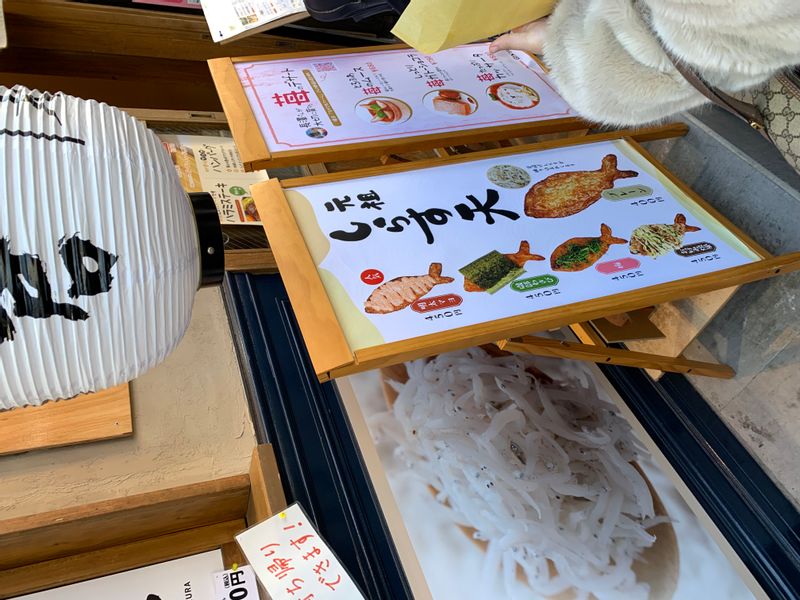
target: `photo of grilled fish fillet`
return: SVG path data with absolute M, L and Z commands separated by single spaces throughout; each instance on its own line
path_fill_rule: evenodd
M 556 173 L 533 185 L 525 195 L 524 204 L 524 211 L 527 216 L 538 218 L 559 218 L 573 215 L 582 211 L 600 199 L 603 191 L 612 188 L 615 180 L 639 176 L 637 171 L 621 171 L 617 169 L 617 157 L 613 154 L 608 154 L 602 160 L 601 168 L 595 171 L 577 171 Z
M 632 254 L 638 254 L 655 258 L 664 255 L 681 247 L 686 233 L 700 231 L 699 227 L 687 225 L 685 215 L 678 213 L 675 217 L 673 224 L 652 224 L 639 226 L 632 232 L 630 241 L 629 250 Z
M 442 269 L 441 263 L 431 263 L 428 274 L 416 276 L 401 276 L 385 282 L 373 291 L 365 303 L 365 312 L 372 314 L 386 314 L 402 310 L 427 294 L 437 285 L 454 282 L 454 278 L 441 275 Z

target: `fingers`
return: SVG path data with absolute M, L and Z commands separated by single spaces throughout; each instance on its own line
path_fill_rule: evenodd
M 514 29 L 510 32 L 499 37 L 492 42 L 489 47 L 489 51 L 490 55 L 502 50 L 520 50 L 536 54 L 540 54 L 542 50 L 543 42 L 548 20 L 545 18 L 521 26 Z
M 492 54 L 502 50 L 511 50 L 534 51 L 530 49 L 532 45 L 528 34 L 523 32 L 511 32 L 503 35 L 496 39 L 490 44 L 489 53 Z

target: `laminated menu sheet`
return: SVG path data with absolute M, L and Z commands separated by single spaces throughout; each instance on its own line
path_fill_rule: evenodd
M 633 141 L 618 139 L 529 151 L 505 151 L 431 163 L 420 167 L 399 167 L 383 175 L 375 168 L 364 174 L 338 175 L 255 186 L 254 194 L 262 214 L 273 214 L 264 223 L 307 344 L 326 338 L 315 366 L 322 377 L 330 367 L 360 370 L 359 366 L 432 354 L 442 348 L 470 345 L 618 312 L 735 284 L 746 274 L 753 280 L 754 267 L 765 260 L 765 253 L 647 158 Z M 334 358 L 331 349 L 335 334 L 317 327 L 322 313 L 331 317 L 347 351 Z
M 558 95 L 541 65 L 528 54 L 504 51 L 490 56 L 487 44 L 462 46 L 428 56 L 406 47 L 385 48 L 211 60 L 215 82 L 245 164 L 254 168 L 282 162 L 308 162 L 310 154 L 326 154 L 333 160 L 341 150 L 366 154 L 387 151 L 402 141 L 407 147 L 430 146 L 454 136 L 465 141 L 477 133 L 497 138 L 543 131 L 584 127 L 568 104 Z

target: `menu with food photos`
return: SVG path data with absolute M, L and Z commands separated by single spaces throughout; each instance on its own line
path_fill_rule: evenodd
M 541 65 L 525 53 L 503 51 L 491 56 L 486 43 L 456 47 L 429 56 L 408 48 L 396 48 L 284 57 L 221 59 L 232 64 L 244 94 L 242 102 L 228 100 L 223 91 L 229 84 L 219 74 L 214 77 L 230 122 L 235 122 L 242 103 L 247 103 L 270 154 L 423 136 L 438 136 L 454 132 L 522 125 L 533 128 L 542 122 L 569 119 L 578 122 L 575 112 L 558 94 Z
M 286 200 L 350 348 L 356 350 L 621 294 L 749 264 L 761 258 L 700 204 L 687 195 L 628 141 L 612 140 L 531 152 L 496 154 L 492 157 L 355 179 L 344 179 L 313 185 L 284 184 Z
M 170 155 L 185 191 L 190 192 L 206 192 L 211 194 L 217 208 L 221 223 L 225 225 L 260 225 L 260 218 L 250 192 L 250 185 L 268 179 L 268 174 L 263 171 L 249 173 L 245 172 L 239 154 L 233 141 L 229 138 L 210 136 L 180 135 L 160 135 L 164 147 Z
M 302 0 L 200 0 L 212 39 L 216 42 L 223 43 L 231 42 L 246 36 L 291 23 L 309 16 Z

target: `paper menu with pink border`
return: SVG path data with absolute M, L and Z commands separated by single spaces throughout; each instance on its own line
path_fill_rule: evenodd
M 575 113 L 557 93 L 541 66 L 529 56 L 522 53 L 501 52 L 490 57 L 486 43 L 458 47 L 428 56 L 409 49 L 403 49 L 235 63 L 236 70 L 267 147 L 272 152 L 383 140 L 573 117 Z

